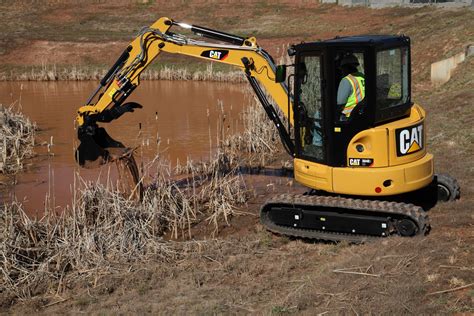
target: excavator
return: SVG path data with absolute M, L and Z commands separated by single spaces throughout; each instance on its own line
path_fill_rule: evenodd
M 115 62 L 86 103 L 78 109 L 77 128 L 80 144 L 76 151 L 76 160 L 82 167 L 92 167 L 113 161 L 120 152 L 126 151 L 124 145 L 110 137 L 98 123 L 110 122 L 142 106 L 136 103 L 125 101 L 140 83 L 140 75 L 160 53 L 185 55 L 209 61 L 230 65 L 242 70 L 266 113 L 277 129 L 284 147 L 293 160 L 295 181 L 309 188 L 306 194 L 284 194 L 272 197 L 260 208 L 260 221 L 263 226 L 274 233 L 310 239 L 357 242 L 394 235 L 403 236 L 426 235 L 431 228 L 424 207 L 412 204 L 413 198 L 450 201 L 458 199 L 460 190 L 456 180 L 448 175 L 434 173 L 433 155 L 426 150 L 425 110 L 411 100 L 410 38 L 406 36 L 374 35 L 339 37 L 327 40 L 289 45 L 288 52 L 295 62 L 289 65 L 276 65 L 272 57 L 258 45 L 255 37 L 243 37 L 162 17 L 148 27 L 143 28 Z M 348 116 L 343 114 L 337 103 L 338 85 L 342 78 L 341 63 L 345 56 L 355 56 L 365 80 L 365 95 Z M 136 183 L 138 171 L 134 171 Z

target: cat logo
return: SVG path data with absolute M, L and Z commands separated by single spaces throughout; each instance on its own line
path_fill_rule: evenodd
M 210 58 L 218 59 L 220 60 L 222 52 L 216 51 L 211 50 L 209 54 Z
M 402 156 L 414 153 L 419 151 L 423 149 L 423 124 L 413 126 L 396 130 L 397 154 L 397 156 Z
M 373 165 L 374 159 L 372 158 L 349 158 L 349 166 L 356 166 L 369 167 Z
M 228 50 L 206 50 L 201 53 L 201 56 L 204 57 L 216 60 L 220 60 L 221 61 L 225 59 L 228 55 Z

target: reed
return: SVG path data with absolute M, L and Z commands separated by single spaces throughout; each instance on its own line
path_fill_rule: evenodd
M 243 132 L 232 135 L 223 141 L 222 147 L 227 149 L 233 153 L 234 161 L 238 158 L 238 163 L 240 167 L 260 168 L 266 165 L 274 159 L 275 153 L 281 150 L 280 138 L 276 128 L 263 109 L 259 101 L 249 89 L 246 93 L 250 103 L 245 108 L 242 114 Z M 280 112 L 283 123 L 287 124 L 286 120 Z M 267 97 L 271 100 L 271 96 Z
M 53 65 L 43 65 L 40 67 L 33 67 L 30 69 L 15 69 L 7 73 L 0 73 L 0 80 L 5 81 L 9 80 L 14 81 L 75 81 L 100 80 L 106 74 L 107 69 L 99 67 L 82 67 L 78 66 L 64 67 Z M 178 68 L 165 66 L 159 69 L 148 69 L 141 74 L 141 79 L 146 80 L 186 80 L 205 81 L 228 82 L 245 82 L 244 74 L 240 71 L 215 71 L 210 63 L 205 70 L 197 70 L 191 71 L 186 68 Z
M 187 163 L 183 166 L 177 165 L 175 169 L 175 173 L 185 174 L 189 176 L 185 181 L 192 189 L 191 193 L 201 214 L 205 216 L 208 223 L 214 226 L 212 236 L 219 232 L 219 224 L 223 222 L 228 224 L 231 217 L 238 214 L 238 207 L 246 203 L 249 196 L 242 175 L 238 173 L 239 164 L 233 164 L 229 158 L 229 153 L 219 148 L 214 158 L 209 162 L 194 162 L 188 159 Z M 196 218 L 198 221 L 202 219 Z
M 213 224 L 214 228 L 212 235 L 214 236 L 219 230 L 219 223 L 223 220 L 228 225 L 231 217 L 238 214 L 237 206 L 246 203 L 248 197 L 248 193 L 241 175 L 233 175 L 232 173 L 222 176 L 216 174 L 212 177 L 207 185 L 203 187 L 200 195 L 201 197 L 201 204 L 204 200 L 204 204 L 208 211 L 207 213 L 208 217 L 206 219 L 209 224 Z
M 169 231 L 172 238 L 191 236 L 191 229 L 193 224 L 206 219 L 215 226 L 215 233 L 222 218 L 227 221 L 236 209 L 236 205 L 246 202 L 246 192 L 240 177 L 232 174 L 220 174 L 215 168 L 215 173 L 208 178 L 193 177 L 184 181 L 176 181 L 167 176 L 170 171 L 162 164 L 153 184 L 145 188 L 141 203 L 126 197 L 117 190 L 97 182 L 81 182 L 77 199 L 70 208 L 63 209 L 58 213 L 49 208 L 41 219 L 32 219 L 27 216 L 21 204 L 16 202 L 4 205 L 0 217 L 1 234 L 0 245 L 3 256 L 1 262 L 2 282 L 8 292 L 19 298 L 26 298 L 48 292 L 60 292 L 72 282 L 80 278 L 96 277 L 108 272 L 114 264 L 146 261 L 150 259 L 165 262 L 179 258 L 179 248 L 183 246 L 163 239 L 163 234 Z
M 165 66 L 160 69 L 148 69 L 142 73 L 141 78 L 145 80 L 184 80 L 205 81 L 228 82 L 244 82 L 245 80 L 244 74 L 240 71 L 215 71 L 212 64 L 208 64 L 205 70 L 197 70 L 191 71 L 186 68 L 178 68 Z
M 161 238 L 162 233 L 168 219 L 161 209 L 151 208 L 149 204 L 141 205 L 125 198 L 118 193 L 99 184 L 90 185 L 86 184 L 82 190 L 78 202 L 70 209 L 64 210 L 58 215 L 50 211 L 40 220 L 32 219 L 27 216 L 19 203 L 5 205 L 0 217 L 2 232 L 0 242 L 3 256 L 1 266 L 3 283 L 9 292 L 20 298 L 25 298 L 49 291 L 60 292 L 72 280 L 108 272 L 112 264 L 149 259 L 165 261 L 172 259 L 175 255 L 172 245 Z
M 31 122 L 26 116 L 19 112 L 14 110 L 13 105 L 4 108 L 0 103 L 0 174 L 14 174 L 23 169 L 25 159 L 30 158 L 35 154 L 33 150 L 35 143 L 35 137 L 36 127 L 35 123 Z

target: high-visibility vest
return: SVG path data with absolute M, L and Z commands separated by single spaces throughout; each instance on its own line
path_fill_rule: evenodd
M 352 93 L 349 97 L 343 109 L 342 113 L 347 117 L 349 117 L 352 111 L 358 103 L 360 103 L 365 97 L 365 79 L 363 74 L 358 72 L 354 74 L 350 74 L 343 78 L 344 79 L 348 80 L 352 87 Z

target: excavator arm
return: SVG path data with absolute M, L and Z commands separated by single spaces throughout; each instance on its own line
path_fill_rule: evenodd
M 160 53 L 179 54 L 235 66 L 243 71 L 270 119 L 274 122 L 279 132 L 283 145 L 290 155 L 294 156 L 294 145 L 289 133 L 289 127 L 285 127 L 275 107 L 267 98 L 267 92 L 289 122 L 293 123 L 292 102 L 286 84 L 275 81 L 276 67 L 271 56 L 257 45 L 257 40 L 253 37 L 245 38 L 201 27 L 174 21 L 163 16 L 150 26 L 143 28 L 118 59 L 101 81 L 98 87 L 88 100 L 85 105 L 79 108 L 77 117 L 78 137 L 81 143 L 76 153 L 76 158 L 81 166 L 89 167 L 108 162 L 111 158 L 110 148 L 124 148 L 123 144 L 112 139 L 97 123 L 102 122 L 110 122 L 131 111 L 142 106 L 136 103 L 123 103 L 140 83 L 140 75 Z M 200 36 L 213 39 L 224 43 L 213 43 L 195 40 L 180 34 L 169 31 L 174 27 L 187 29 Z

